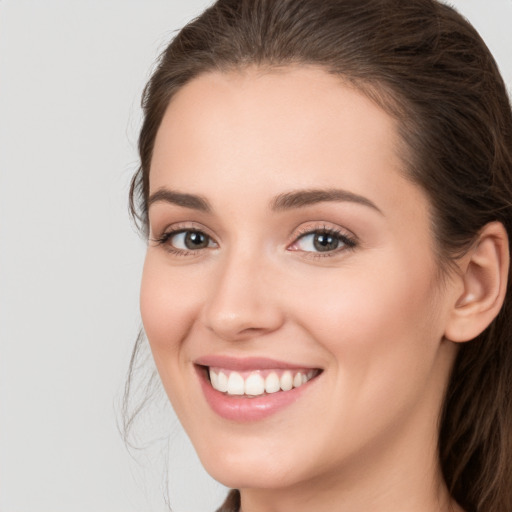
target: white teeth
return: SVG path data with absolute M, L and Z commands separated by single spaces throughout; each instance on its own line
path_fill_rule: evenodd
M 227 393 L 230 395 L 243 395 L 245 390 L 245 383 L 243 377 L 239 373 L 235 372 L 231 372 L 228 379 L 227 388 Z
M 223 392 L 227 392 L 228 388 L 228 379 L 224 372 L 219 372 L 218 377 L 218 385 L 217 390 Z M 212 381 L 213 388 L 215 386 Z
M 265 391 L 265 382 L 263 378 L 260 374 L 252 374 L 245 380 L 245 395 L 262 395 Z
M 220 388 L 219 387 L 219 377 L 217 373 L 211 370 L 210 369 L 209 374 L 210 380 L 213 388 L 216 389 Z
M 292 389 L 293 385 L 293 379 L 292 375 L 290 371 L 285 371 L 281 377 L 280 382 L 280 386 L 283 391 L 288 391 Z
M 230 395 L 260 396 L 266 393 L 268 394 L 275 393 L 279 391 L 288 391 L 296 387 L 300 387 L 316 375 L 318 371 L 312 370 L 305 372 L 294 372 L 287 370 L 279 377 L 278 371 L 272 371 L 264 378 L 261 374 L 262 369 L 250 373 L 245 379 L 239 372 L 222 370 L 214 370 L 210 368 L 209 373 L 210 381 L 213 388 L 221 392 Z
M 278 375 L 274 372 L 272 372 L 266 377 L 265 382 L 265 391 L 268 393 L 274 393 L 278 391 L 280 391 L 280 381 Z

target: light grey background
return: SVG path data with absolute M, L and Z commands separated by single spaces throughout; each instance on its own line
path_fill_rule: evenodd
M 139 97 L 154 60 L 174 31 L 207 5 L 206 0 L 4 0 L 0 2 L 0 512 L 147 512 L 163 510 L 162 493 L 165 445 L 156 445 L 139 455 L 137 463 L 128 455 L 117 430 L 114 406 L 121 393 L 132 343 L 139 329 L 138 290 L 144 246 L 131 227 L 126 210 L 129 179 L 137 166 L 136 141 L 140 120 Z M 171 420 L 171 452 L 169 475 L 172 508 L 179 512 L 212 512 L 226 491 L 206 476 L 176 421 Z M 498 60 L 510 89 L 512 85 L 512 0 L 460 0 L 453 2 L 479 29 Z

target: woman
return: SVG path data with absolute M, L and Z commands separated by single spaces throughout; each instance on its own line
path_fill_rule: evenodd
M 512 347 L 510 343 L 509 238 L 512 227 L 512 116 L 507 93 L 492 56 L 473 28 L 451 8 L 432 0 L 220 0 L 180 32 L 164 53 L 144 93 L 144 121 L 139 142 L 141 166 L 132 183 L 131 206 L 149 240 L 140 296 L 143 323 L 163 385 L 204 466 L 214 478 L 234 489 L 220 510 L 265 511 L 467 511 L 504 512 L 512 510 Z

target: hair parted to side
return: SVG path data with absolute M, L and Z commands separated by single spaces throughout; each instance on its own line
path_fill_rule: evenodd
M 451 261 L 467 249 L 485 224 L 492 221 L 502 222 L 512 240 L 512 113 L 506 89 L 493 57 L 474 28 L 453 9 L 435 0 L 219 0 L 200 16 L 183 28 L 163 53 L 143 95 L 144 120 L 139 139 L 140 167 L 133 179 L 130 194 L 131 211 L 140 228 L 147 234 L 147 206 L 151 157 L 156 135 L 167 106 L 179 89 L 198 75 L 212 71 L 242 70 L 250 65 L 270 69 L 292 65 L 311 65 L 320 67 L 363 92 L 399 121 L 403 160 L 407 176 L 427 192 L 432 206 L 432 221 L 441 268 L 449 270 Z M 512 297 L 509 289 L 502 311 L 488 329 L 476 339 L 461 346 L 451 377 L 440 422 L 439 454 L 446 482 L 453 496 L 467 512 L 510 512 L 512 508 Z

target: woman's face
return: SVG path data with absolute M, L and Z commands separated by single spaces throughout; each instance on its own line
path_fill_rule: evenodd
M 442 338 L 454 294 L 450 282 L 439 283 L 430 224 L 428 200 L 422 190 L 404 177 L 395 121 L 368 98 L 323 71 L 315 68 L 292 68 L 268 72 L 256 69 L 230 74 L 211 73 L 198 77 L 179 91 L 168 108 L 157 135 L 151 167 L 149 212 L 150 236 L 142 283 L 141 304 L 143 322 L 163 384 L 207 471 L 226 485 L 236 487 L 291 487 L 345 475 L 377 475 L 383 467 L 404 467 L 402 478 L 407 478 L 420 456 L 423 462 L 435 458 L 437 418 L 455 348 Z

